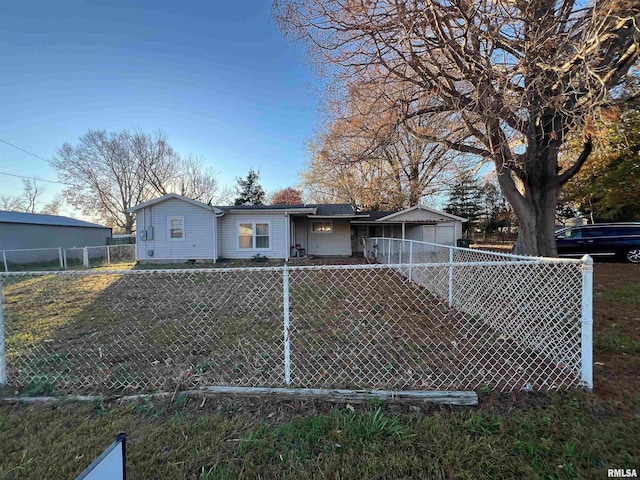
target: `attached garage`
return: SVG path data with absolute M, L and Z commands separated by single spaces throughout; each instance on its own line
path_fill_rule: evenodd
M 355 235 L 354 245 L 358 245 L 358 252 L 362 252 L 363 239 L 374 237 L 399 238 L 451 246 L 455 246 L 458 239 L 462 237 L 462 225 L 467 219 L 426 207 L 422 206 L 415 206 L 399 212 L 361 212 L 369 217 L 365 219 L 352 220 L 352 235 Z

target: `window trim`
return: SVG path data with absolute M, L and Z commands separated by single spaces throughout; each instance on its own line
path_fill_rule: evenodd
M 266 251 L 272 251 L 273 239 L 273 232 L 272 225 L 270 220 L 236 220 L 236 251 L 241 252 L 248 252 L 255 251 L 259 252 Z M 265 248 L 256 248 L 256 224 L 264 224 L 268 225 L 268 231 L 269 247 Z M 252 248 L 240 248 L 240 224 L 252 224 Z
M 185 216 L 167 216 L 167 239 L 172 242 L 177 241 L 185 241 L 186 235 L 185 220 Z M 182 238 L 171 238 L 171 224 L 172 220 L 180 220 L 182 225 Z
M 334 225 L 332 220 L 311 220 L 310 225 L 310 230 L 312 234 L 333 234 L 334 232 Z M 314 231 L 313 227 L 314 223 L 318 223 L 322 224 L 324 223 L 328 223 L 330 227 L 330 231 Z

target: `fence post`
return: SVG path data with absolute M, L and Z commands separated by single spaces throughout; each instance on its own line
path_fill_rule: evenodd
M 89 268 L 89 260 L 87 247 L 84 247 L 83 250 L 83 264 L 84 268 Z
M 65 266 L 63 256 L 62 247 L 58 247 L 59 257 L 60 269 L 63 270 L 64 270 Z
M 4 268 L 4 271 L 6 272 L 10 271 L 8 269 L 8 265 L 6 257 L 6 252 L 3 250 L 2 252 Z
M 409 267 L 408 278 L 411 283 L 412 280 L 412 271 L 413 251 L 413 242 L 411 239 L 409 242 Z
M 581 377 L 582 383 L 587 389 L 592 390 L 593 386 L 593 305 L 592 301 L 593 287 L 593 260 L 590 256 L 586 255 L 582 259 L 583 263 L 582 268 L 582 285 L 581 308 L 581 366 L 582 364 Z
M 66 249 L 64 249 L 63 252 L 63 260 L 64 268 L 66 271 L 68 263 L 67 262 Z
M 284 325 L 284 329 L 283 333 L 284 337 L 284 365 L 285 381 L 286 385 L 290 385 L 291 381 L 290 348 L 290 342 L 289 331 L 290 327 L 289 296 L 289 273 L 287 265 L 285 263 L 283 270 L 283 303 Z
M 110 246 L 108 245 L 106 246 L 107 250 L 107 265 L 109 265 L 111 264 L 110 257 Z
M 0 385 L 7 385 L 7 368 L 6 357 L 5 334 L 5 329 L 3 315 L 3 279 L 4 278 L 0 277 Z
M 453 248 L 449 248 L 449 263 L 448 286 L 448 306 L 452 308 L 453 302 Z
M 392 264 L 391 263 L 391 256 L 392 240 L 393 239 L 389 238 L 389 242 L 387 255 L 388 259 L 388 265 Z

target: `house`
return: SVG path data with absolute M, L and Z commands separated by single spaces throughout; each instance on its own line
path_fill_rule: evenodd
M 105 245 L 112 234 L 112 229 L 109 227 L 63 216 L 27 213 L 10 211 L 0 211 L 0 250 L 6 250 L 79 247 Z
M 271 258 L 287 259 L 298 254 L 326 256 L 349 256 L 363 253 L 364 240 L 373 236 L 401 238 L 453 245 L 462 234 L 462 224 L 466 219 L 421 206 L 417 206 L 394 212 L 357 212 L 348 204 L 229 206 L 213 206 L 175 194 L 169 194 L 141 204 L 127 210 L 136 214 L 137 245 L 136 250 L 137 261 L 214 260 L 220 258 L 250 258 L 258 254 Z

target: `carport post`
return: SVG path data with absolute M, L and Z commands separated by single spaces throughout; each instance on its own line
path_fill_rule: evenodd
M 110 247 L 111 246 L 107 245 L 107 264 L 109 265 L 111 264 L 110 257 Z
M 391 264 L 391 256 L 392 240 L 393 239 L 389 238 L 388 254 L 388 264 Z
M 291 385 L 290 345 L 289 331 L 290 327 L 289 296 L 289 273 L 287 265 L 285 263 L 283 270 L 283 309 L 284 327 L 283 331 L 284 341 L 284 367 L 285 381 L 286 385 Z
M 3 280 L 0 276 L 0 385 L 7 385 L 7 367 L 6 360 L 5 337 L 5 332 L 3 316 L 3 299 L 2 294 Z
M 453 248 L 449 247 L 449 264 L 448 287 L 448 306 L 452 308 L 453 302 Z
M 6 272 L 8 272 L 8 266 L 6 257 L 6 253 L 3 249 L 2 254 L 3 258 L 4 270 Z
M 64 249 L 63 252 L 63 261 L 64 269 L 68 268 L 67 267 L 67 262 L 66 249 Z
M 593 285 L 593 260 L 590 256 L 586 255 L 582 259 L 583 263 L 582 268 L 582 285 L 581 308 L 581 363 L 582 367 L 581 374 L 581 379 L 583 386 L 590 390 L 593 389 L 593 307 L 592 299 Z
M 61 271 L 62 270 L 64 269 L 64 265 L 63 252 L 61 247 L 58 247 L 59 257 L 59 262 Z
M 87 247 L 84 247 L 83 252 L 83 264 L 84 268 L 89 268 L 89 260 Z

